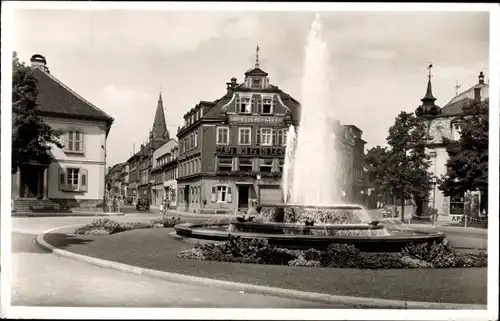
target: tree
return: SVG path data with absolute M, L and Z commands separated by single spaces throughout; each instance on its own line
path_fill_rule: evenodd
M 365 187 L 374 188 L 376 193 L 388 191 L 387 187 L 388 185 L 386 179 L 386 161 L 388 157 L 388 151 L 386 147 L 382 147 L 378 145 L 368 150 L 364 158 L 364 162 L 367 173 L 367 183 Z
M 489 100 L 481 102 L 476 102 L 464 107 L 462 113 L 455 121 L 461 125 L 460 138 L 457 140 L 443 139 L 449 158 L 446 165 L 447 169 L 447 174 L 441 177 L 439 181 L 439 189 L 442 190 L 445 196 L 449 196 L 462 195 L 469 191 L 479 190 L 482 195 L 488 195 L 488 147 L 489 119 L 488 115 L 489 107 Z M 481 202 L 481 211 L 486 205 L 486 198 L 482 198 L 485 202 Z
M 425 124 L 421 118 L 417 118 L 413 113 L 407 113 L 403 111 L 396 117 L 394 125 L 390 127 L 388 136 L 386 139 L 389 146 L 383 167 L 385 172 L 384 177 L 384 185 L 392 191 L 393 195 L 398 196 L 401 200 L 401 219 L 404 220 L 404 206 L 405 200 L 412 198 L 420 203 L 427 198 L 432 182 L 432 177 L 428 170 L 430 163 L 430 158 L 425 149 L 430 141 Z
M 52 158 L 49 152 L 52 144 L 60 148 L 64 147 L 59 141 L 60 133 L 54 130 L 41 118 L 37 105 L 38 90 L 36 78 L 34 76 L 30 67 L 25 66 L 24 62 L 20 62 L 15 51 L 12 64 L 13 69 L 12 80 L 12 165 L 11 170 L 14 174 L 20 165 L 30 160 L 45 164 L 50 162 Z

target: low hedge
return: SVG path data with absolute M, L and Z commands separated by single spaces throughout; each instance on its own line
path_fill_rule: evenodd
M 153 228 L 169 228 L 181 223 L 182 223 L 181 218 L 174 218 L 162 217 L 162 218 L 147 222 L 128 222 L 120 223 L 107 218 L 101 219 L 96 219 L 92 221 L 88 224 L 77 229 L 73 232 L 78 235 L 107 235 L 136 229 Z
M 456 252 L 450 243 L 446 240 L 441 243 L 410 245 L 399 253 L 390 253 L 382 252 L 378 253 L 360 252 L 354 245 L 340 244 L 331 244 L 326 251 L 319 251 L 314 249 L 304 250 L 292 250 L 270 246 L 266 239 L 243 239 L 229 235 L 229 241 L 221 242 L 214 242 L 203 244 L 198 244 L 192 249 L 183 251 L 177 254 L 178 258 L 246 263 L 311 267 L 378 269 L 425 268 L 450 268 L 487 267 L 487 255 L 482 252 L 478 254 Z

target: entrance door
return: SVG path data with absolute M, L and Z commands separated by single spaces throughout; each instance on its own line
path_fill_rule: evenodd
M 21 169 L 21 197 L 28 198 L 41 198 L 42 196 L 40 193 L 40 186 L 41 182 L 40 175 L 41 172 L 39 168 L 34 166 L 27 166 Z
M 249 186 L 240 185 L 239 187 L 238 185 L 238 205 L 239 209 L 248 209 L 249 187 Z
M 188 208 L 190 203 L 190 186 L 188 185 L 187 184 L 184 188 L 184 200 L 186 204 L 186 208 Z

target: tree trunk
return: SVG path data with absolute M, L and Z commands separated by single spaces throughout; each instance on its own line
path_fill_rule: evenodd
M 405 207 L 405 200 L 404 196 L 401 196 L 401 220 L 404 224 L 404 217 L 405 211 L 404 213 Z

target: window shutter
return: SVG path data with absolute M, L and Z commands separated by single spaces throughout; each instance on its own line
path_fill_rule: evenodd
M 232 196 L 231 187 L 227 187 L 227 202 L 230 203 L 232 202 Z
M 261 139 L 261 131 L 262 130 L 258 129 L 256 131 L 256 145 L 260 145 Z
M 275 129 L 271 129 L 272 135 L 272 145 L 275 146 L 276 144 L 276 138 L 277 130 Z
M 80 132 L 80 140 L 81 138 L 80 145 L 80 151 L 83 152 L 84 152 L 84 133 L 82 132 Z
M 256 104 L 257 100 L 256 98 L 252 97 L 251 100 L 251 112 L 253 113 L 257 112 Z
M 61 141 L 63 145 L 63 148 L 61 148 L 65 151 L 68 151 L 69 139 L 69 133 L 68 131 L 64 131 L 61 135 Z
M 65 169 L 60 168 L 59 171 L 59 190 L 64 191 L 66 188 L 66 173 Z
M 212 186 L 212 189 L 211 202 L 215 203 L 216 201 L 216 195 L 217 189 L 216 191 L 216 186 Z
M 80 171 L 80 175 L 79 179 L 80 183 L 79 190 L 82 191 L 86 192 L 87 191 L 88 181 L 88 173 L 87 169 L 81 169 Z

